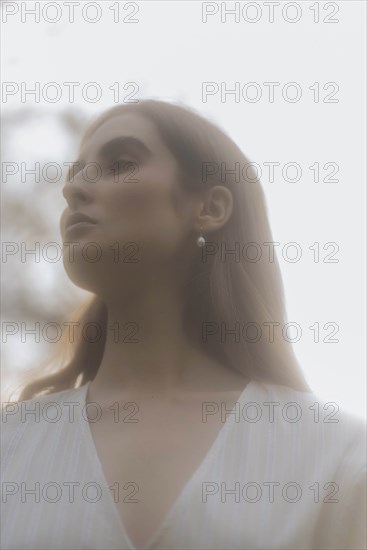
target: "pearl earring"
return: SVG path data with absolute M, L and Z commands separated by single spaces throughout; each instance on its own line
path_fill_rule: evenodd
M 206 242 L 204 236 L 203 238 L 202 230 L 202 226 L 200 226 L 200 235 L 197 240 L 197 244 L 200 248 L 204 247 L 204 246 Z

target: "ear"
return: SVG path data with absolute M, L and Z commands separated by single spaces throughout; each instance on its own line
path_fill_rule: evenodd
M 230 190 L 226 187 L 218 185 L 209 189 L 201 200 L 197 212 L 195 221 L 196 229 L 199 230 L 201 226 L 204 232 L 210 232 L 218 230 L 230 219 L 233 209 L 233 196 Z

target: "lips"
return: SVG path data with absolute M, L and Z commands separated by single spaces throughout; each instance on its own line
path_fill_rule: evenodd
M 92 224 L 97 224 L 96 220 L 84 214 L 80 213 L 71 213 L 66 220 L 65 226 L 65 230 L 77 225 L 81 227 L 85 225 L 86 226 Z

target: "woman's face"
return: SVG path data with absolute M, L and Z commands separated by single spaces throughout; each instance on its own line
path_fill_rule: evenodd
M 193 200 L 185 196 L 185 200 L 180 199 L 179 212 L 175 210 L 172 197 L 173 188 L 177 186 L 177 162 L 161 139 L 153 123 L 141 115 L 127 113 L 111 117 L 105 121 L 84 144 L 78 162 L 63 189 L 63 193 L 68 205 L 61 217 L 60 224 L 64 251 L 63 256 L 65 269 L 73 282 L 83 288 L 95 292 L 103 285 L 126 281 L 126 277 L 137 276 L 143 270 L 150 269 L 152 274 L 173 264 L 177 265 L 185 259 L 179 256 L 185 249 L 185 243 L 195 242 L 193 222 Z M 91 218 L 92 223 L 80 223 L 83 215 Z

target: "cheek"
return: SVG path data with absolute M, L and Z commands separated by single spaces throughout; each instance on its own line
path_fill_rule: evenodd
M 128 223 L 136 227 L 143 226 L 149 221 L 157 225 L 172 218 L 175 213 L 172 196 L 173 185 L 172 176 L 170 178 L 165 174 L 158 174 L 150 173 L 148 178 L 141 176 L 140 182 L 130 183 L 115 184 L 117 187 L 110 192 L 105 198 L 106 210 L 109 213 L 108 218 L 120 222 L 124 225 Z
M 133 242 L 138 246 L 140 258 L 152 262 L 159 258 L 168 258 L 174 256 L 180 247 L 185 236 L 185 225 L 174 206 L 172 194 L 173 190 L 172 180 L 165 181 L 151 178 L 149 182 L 130 184 L 117 190 L 106 199 L 104 209 L 107 214 L 102 239 L 105 247 L 109 243 L 118 241 L 126 243 Z

